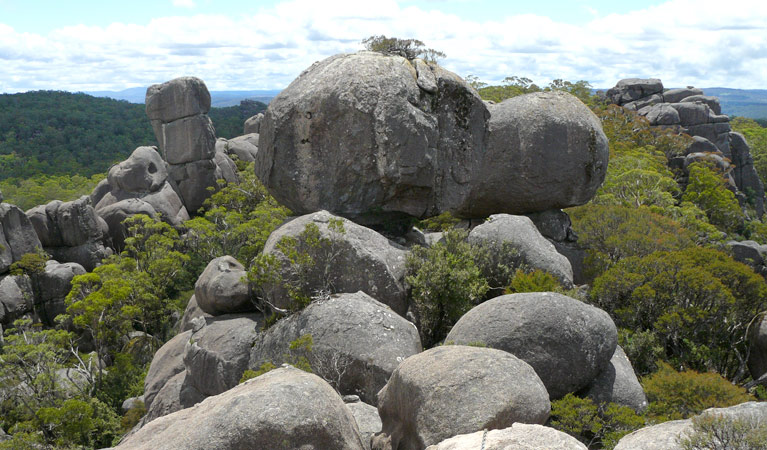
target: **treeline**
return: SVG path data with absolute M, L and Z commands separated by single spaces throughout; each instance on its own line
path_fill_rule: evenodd
M 0 95 L 0 189 L 8 202 L 16 204 L 24 209 L 56 199 L 67 201 L 88 193 L 112 165 L 127 158 L 136 147 L 144 145 L 157 145 L 144 105 L 83 94 L 57 91 L 36 91 L 25 93 Z M 219 137 L 232 138 L 242 134 L 244 121 L 249 117 L 265 110 L 266 104 L 246 99 L 237 106 L 210 109 L 210 116 Z

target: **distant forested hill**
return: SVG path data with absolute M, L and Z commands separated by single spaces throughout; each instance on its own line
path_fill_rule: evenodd
M 125 159 L 137 146 L 157 144 L 143 105 L 106 98 L 98 98 L 87 94 L 56 91 L 37 91 L 24 93 L 0 95 L 0 180 L 15 179 L 20 180 L 42 175 L 80 175 L 88 177 L 94 174 L 105 173 L 112 164 Z M 267 108 L 264 103 L 253 101 L 243 101 L 240 105 L 221 108 L 212 108 L 210 115 L 219 137 L 231 138 L 242 134 L 244 119 Z
M 704 88 L 704 94 L 719 98 L 723 113 L 732 116 L 737 116 L 755 119 L 767 119 L 767 90 L 759 89 L 744 90 L 740 89 L 720 88 Z

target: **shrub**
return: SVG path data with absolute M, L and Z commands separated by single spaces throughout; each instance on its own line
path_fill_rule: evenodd
M 712 414 L 706 414 L 692 418 L 692 430 L 679 439 L 679 445 L 685 450 L 767 450 L 767 423 L 763 423 L 753 418 L 734 418 L 722 415 Z
M 658 361 L 665 357 L 665 352 L 661 342 L 656 333 L 652 331 L 636 331 L 623 328 L 618 330 L 618 342 L 628 357 L 637 376 L 644 376 L 654 372 L 658 369 Z
M 659 421 L 683 419 L 700 413 L 706 409 L 714 407 L 728 407 L 755 399 L 742 388 L 734 385 L 716 373 L 700 373 L 693 370 L 678 372 L 666 363 L 660 362 L 658 371 L 642 380 L 642 384 L 648 399 L 649 404 L 647 415 Z
M 476 250 L 466 242 L 467 232 L 460 230 L 452 230 L 445 233 L 445 240 L 429 248 L 415 246 L 406 261 L 408 274 L 406 280 L 411 287 L 411 294 L 422 342 L 426 349 L 434 346 L 446 336 L 453 324 L 479 300 L 488 290 L 488 283 L 482 276 L 475 262 Z
M 579 398 L 572 394 L 568 394 L 561 399 L 552 402 L 550 421 L 550 426 L 571 435 L 586 445 L 589 449 L 612 449 L 623 436 L 645 425 L 644 418 L 628 407 L 612 403 L 597 405 L 589 398 Z
M 562 287 L 558 280 L 552 275 L 539 269 L 530 272 L 526 272 L 522 269 L 517 269 L 505 293 L 510 294 L 514 293 L 537 292 L 550 292 L 561 291 Z
M 745 362 L 748 349 L 745 340 L 745 331 L 752 318 L 767 306 L 767 286 L 763 278 L 757 275 L 746 265 L 736 262 L 725 253 L 715 250 L 696 247 L 674 252 L 656 252 L 644 257 L 630 257 L 622 260 L 594 281 L 590 300 L 609 313 L 618 327 L 643 332 L 654 332 L 665 351 L 665 357 L 674 364 L 700 370 L 712 370 L 733 379 L 745 373 Z

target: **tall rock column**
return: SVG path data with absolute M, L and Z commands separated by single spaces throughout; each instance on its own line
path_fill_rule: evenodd
M 214 160 L 216 138 L 212 122 L 207 114 L 210 110 L 211 100 L 210 93 L 202 80 L 194 77 L 182 77 L 163 83 L 150 86 L 146 94 L 146 112 L 151 121 L 163 158 L 168 164 L 169 179 L 181 198 L 187 210 L 191 213 L 198 210 L 210 193 L 207 188 L 216 186 L 216 180 L 221 174 Z

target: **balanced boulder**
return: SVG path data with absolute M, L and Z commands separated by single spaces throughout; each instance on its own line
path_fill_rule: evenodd
M 484 217 L 496 213 L 521 214 L 580 205 L 589 201 L 602 183 L 607 172 L 608 150 L 607 139 L 602 130 L 600 121 L 593 112 L 575 97 L 559 91 L 521 95 L 491 106 L 488 127 L 487 150 L 473 174 L 472 191 L 469 202 L 456 213 L 464 217 Z
M 372 449 L 422 449 L 458 434 L 472 433 L 480 430 L 506 428 L 517 422 L 543 425 L 549 417 L 550 408 L 548 393 L 539 378 L 528 364 L 508 353 L 496 349 L 450 345 L 434 348 L 410 357 L 400 364 L 378 396 L 378 407 L 383 426 L 382 432 L 373 438 Z
M 117 449 L 173 450 L 179 449 L 196 450 L 265 449 L 319 449 L 360 450 L 364 449 L 353 417 L 341 398 L 328 384 L 318 377 L 295 368 L 289 367 L 274 370 L 261 376 L 247 381 L 224 393 L 207 399 L 193 407 L 156 419 L 123 441 Z
M 404 284 L 406 251 L 377 232 L 324 211 L 320 211 L 299 217 L 281 226 L 270 235 L 264 247 L 264 254 L 276 256 L 281 263 L 282 282 L 263 287 L 270 292 L 271 303 L 283 309 L 291 304 L 284 283 L 292 283 L 298 288 L 310 294 L 320 291 L 335 293 L 362 291 L 392 308 L 397 314 L 404 316 L 408 308 L 405 283 Z M 297 251 L 310 257 L 313 263 L 303 268 L 305 274 L 297 278 L 286 256 L 280 249 L 280 242 L 284 239 L 295 242 Z
M 422 351 L 418 332 L 414 325 L 394 312 L 386 305 L 361 292 L 352 294 L 337 294 L 325 300 L 313 302 L 301 311 L 281 320 L 260 335 L 253 346 L 251 353 L 250 367 L 256 371 L 265 361 L 278 364 L 303 357 L 311 364 L 313 372 L 327 380 L 343 394 L 356 394 L 366 402 L 375 404 L 377 394 L 400 363 L 407 358 Z M 290 350 L 290 344 L 305 335 L 312 336 L 312 350 L 306 352 Z
M 617 329 L 608 314 L 602 310 L 561 294 L 537 292 L 506 295 L 489 300 L 473 308 L 456 323 L 445 339 L 459 344 L 478 343 L 509 352 L 532 366 L 543 382 L 552 400 L 584 388 L 606 368 L 617 347 Z
M 250 291 L 247 279 L 247 273 L 244 266 L 231 256 L 224 256 L 213 259 L 207 266 L 195 284 L 195 300 L 201 310 L 213 316 L 224 314 L 251 311 L 255 311 L 255 306 L 251 299 Z

